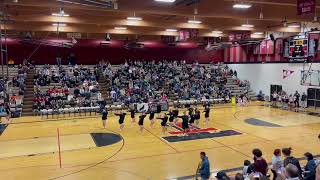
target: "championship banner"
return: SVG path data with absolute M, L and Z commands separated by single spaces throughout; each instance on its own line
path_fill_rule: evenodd
M 317 0 L 297 0 L 297 15 L 315 14 L 313 13 L 315 13 L 316 1 Z
M 199 30 L 197 29 L 180 29 L 179 32 L 179 41 L 186 41 L 190 39 L 197 38 L 199 33 Z
M 229 37 L 229 41 L 238 41 L 243 40 L 250 39 L 251 35 L 251 32 L 250 31 L 246 31 L 244 32 L 231 32 L 228 37 Z
M 283 70 L 283 79 L 286 79 L 287 78 L 295 72 L 292 70 Z

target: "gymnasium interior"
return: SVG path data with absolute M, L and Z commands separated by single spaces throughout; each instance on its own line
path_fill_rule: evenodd
M 320 180 L 320 174 L 320 53 L 320 0 L 0 0 L 0 118 L 0 180 L 7 180 L 266 180 Z

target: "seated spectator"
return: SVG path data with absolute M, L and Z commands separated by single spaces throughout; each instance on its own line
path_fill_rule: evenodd
M 279 179 L 288 180 L 300 180 L 300 173 L 298 168 L 294 165 L 289 163 L 285 168 L 285 172 L 283 173 L 278 173 L 278 175 Z
M 216 178 L 218 180 L 230 180 L 230 177 L 228 176 L 227 175 L 225 172 L 221 171 L 217 173 Z
M 308 152 L 307 151 L 304 155 L 308 162 L 307 163 L 304 170 L 305 170 L 304 176 L 304 180 L 313 180 L 315 179 L 316 171 L 316 163 L 314 159 L 312 154 Z
M 245 160 L 244 163 L 243 171 L 243 175 L 244 177 L 248 177 L 253 171 L 253 166 L 249 160 Z

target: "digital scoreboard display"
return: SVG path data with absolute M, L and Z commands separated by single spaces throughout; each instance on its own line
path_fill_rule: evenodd
M 290 61 L 304 61 L 308 59 L 309 54 L 308 43 L 308 39 L 291 39 L 289 43 L 289 57 Z

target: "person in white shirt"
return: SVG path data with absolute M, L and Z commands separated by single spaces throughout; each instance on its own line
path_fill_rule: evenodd
M 276 91 L 272 94 L 272 105 L 270 106 L 275 107 L 277 106 L 277 99 L 278 95 Z
M 279 149 L 275 149 L 273 154 L 274 154 L 272 158 L 272 166 L 271 170 L 273 174 L 273 180 L 275 180 L 277 178 L 277 174 L 282 172 L 283 167 L 282 166 L 283 163 L 281 157 L 281 150 Z

